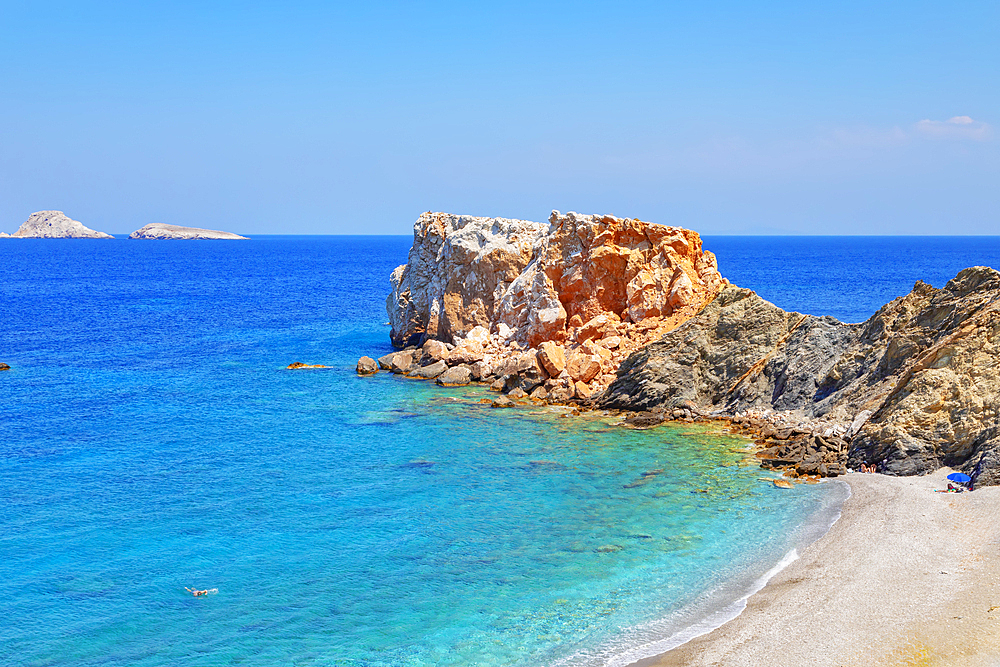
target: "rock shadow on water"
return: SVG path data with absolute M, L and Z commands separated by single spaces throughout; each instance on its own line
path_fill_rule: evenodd
M 435 462 L 422 459 L 416 459 L 403 464 L 399 467 L 406 469 L 414 470 L 426 474 L 437 474 L 438 472 L 435 468 L 436 464 Z
M 396 408 L 398 409 L 378 410 L 369 411 L 362 414 L 356 421 L 350 422 L 352 425 L 371 426 L 386 426 L 395 425 L 405 420 L 416 419 L 425 416 L 420 413 L 410 411 Z

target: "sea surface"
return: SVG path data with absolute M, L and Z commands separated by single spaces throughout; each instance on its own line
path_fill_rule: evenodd
M 361 379 L 353 371 L 358 356 L 390 352 L 384 307 L 390 269 L 406 261 L 409 237 L 261 237 L 248 242 L 0 240 L 0 359 L 14 368 L 0 374 L 0 665 L 50 666 L 254 665 L 463 666 L 619 665 L 667 647 L 738 612 L 744 597 L 830 526 L 846 493 L 836 482 L 777 490 L 747 455 L 748 443 L 705 424 L 628 431 L 606 415 L 569 416 L 564 409 L 491 410 L 481 388 L 448 389 L 384 374 Z M 704 247 L 717 253 L 722 274 L 785 308 L 859 322 L 922 279 L 938 287 L 967 265 L 1000 265 L 1000 238 L 768 238 L 707 237 Z M 326 364 L 327 369 L 285 371 L 293 361 Z M 184 587 L 218 590 L 195 599 Z

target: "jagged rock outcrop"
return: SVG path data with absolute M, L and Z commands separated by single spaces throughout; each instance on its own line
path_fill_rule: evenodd
M 143 227 L 129 235 L 128 239 L 171 240 L 248 240 L 248 237 L 241 236 L 233 233 L 221 231 L 179 226 L 160 223 L 153 223 Z
M 422 345 L 429 340 L 448 346 L 447 364 L 468 364 L 477 379 L 519 377 L 504 386 L 530 394 L 543 384 L 546 397 L 589 397 L 603 390 L 626 355 L 697 313 L 725 285 L 712 254 L 702 250 L 699 234 L 688 230 L 634 220 L 554 211 L 546 223 L 425 212 L 416 223 L 408 263 L 391 274 L 392 292 L 386 301 L 394 346 Z M 527 354 L 534 371 L 506 363 Z
M 32 214 L 10 238 L 79 238 L 112 239 L 112 235 L 90 229 L 78 221 L 71 219 L 61 211 L 40 211 Z
M 925 474 L 945 464 L 972 473 L 982 459 L 980 484 L 1000 484 L 1000 274 L 987 266 L 965 269 L 940 290 L 919 281 L 910 294 L 890 302 L 863 324 L 843 324 L 834 319 L 785 312 L 746 289 L 728 286 L 700 313 L 622 363 L 614 382 L 597 402 L 602 407 L 635 410 L 663 409 L 686 402 L 728 414 L 763 408 L 799 416 L 830 436 L 850 437 L 849 466 L 873 465 L 890 474 Z

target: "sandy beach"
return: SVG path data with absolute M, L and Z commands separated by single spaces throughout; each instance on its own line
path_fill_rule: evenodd
M 892 477 L 854 473 L 842 478 L 853 488 L 840 519 L 825 536 L 802 551 L 801 556 L 749 600 L 746 610 L 736 619 L 663 655 L 637 662 L 634 667 L 723 665 L 727 667 L 748 666 L 961 665 L 965 667 L 1000 665 L 1000 487 L 986 487 L 971 493 L 936 493 L 935 489 L 946 489 L 948 468 L 923 477 Z

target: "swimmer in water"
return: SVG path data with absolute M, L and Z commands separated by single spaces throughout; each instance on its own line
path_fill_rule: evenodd
M 186 587 L 184 588 L 191 593 L 196 597 L 201 596 L 208 595 L 209 591 L 208 589 L 204 590 L 199 590 Z

